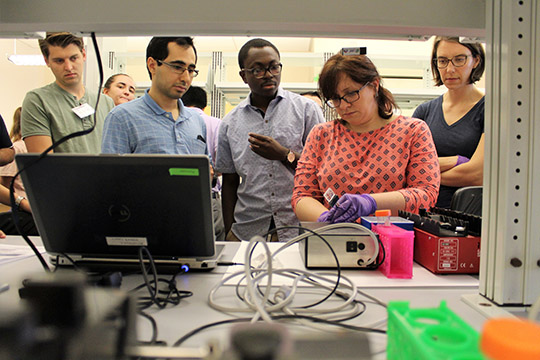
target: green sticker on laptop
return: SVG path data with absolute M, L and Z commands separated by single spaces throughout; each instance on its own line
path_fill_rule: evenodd
M 199 169 L 197 168 L 171 168 L 170 167 L 169 172 L 171 176 L 199 176 Z

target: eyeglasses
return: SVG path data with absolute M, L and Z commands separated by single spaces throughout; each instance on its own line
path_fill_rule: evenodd
M 360 95 L 359 94 L 366 86 L 370 84 L 369 82 L 366 82 L 360 89 L 346 93 L 344 96 L 334 99 L 330 99 L 326 100 L 326 104 L 331 108 L 337 108 L 341 105 L 341 100 L 344 100 L 346 103 L 351 104 L 359 99 Z
M 179 75 L 181 75 L 187 70 L 189 74 L 189 76 L 193 78 L 197 76 L 199 72 L 199 70 L 188 68 L 185 67 L 185 66 L 169 63 L 161 60 L 157 60 L 158 63 L 163 64 L 167 66 L 175 73 Z
M 269 66 L 266 68 L 258 66 L 250 69 L 243 69 L 241 70 L 251 72 L 254 77 L 259 79 L 264 77 L 266 73 L 267 72 L 271 73 L 270 74 L 275 76 L 280 74 L 282 69 L 282 64 L 280 63 L 276 63 L 278 64 L 273 64 Z
M 438 68 L 443 69 L 447 67 L 450 61 L 454 66 L 455 67 L 460 67 L 464 66 L 467 62 L 468 57 L 472 56 L 473 55 L 457 55 L 452 58 L 440 57 L 433 59 L 433 61 L 437 66 Z

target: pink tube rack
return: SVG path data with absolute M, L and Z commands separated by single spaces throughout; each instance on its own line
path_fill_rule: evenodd
M 379 266 L 379 270 L 388 278 L 399 278 L 408 279 L 412 278 L 413 259 L 414 249 L 414 232 L 405 230 L 397 226 L 393 225 L 388 226 L 382 225 L 372 225 L 372 231 L 378 234 L 384 248 L 385 258 L 383 263 Z M 383 253 L 382 248 L 379 252 L 379 261 L 382 259 Z

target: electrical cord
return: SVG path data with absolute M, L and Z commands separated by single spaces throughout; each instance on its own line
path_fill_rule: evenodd
M 244 264 L 243 263 L 229 262 L 219 262 L 218 261 L 217 266 L 244 266 Z
M 361 230 L 369 234 L 372 239 L 374 243 L 379 245 L 379 249 L 382 249 L 382 257 L 380 257 L 380 261 L 374 266 L 378 267 L 383 263 L 385 259 L 385 250 L 379 236 L 378 236 L 370 230 L 358 224 L 353 223 L 351 224 L 333 224 L 330 226 L 319 229 L 319 231 L 331 229 L 335 229 L 344 227 L 347 228 L 353 227 Z M 357 293 L 371 300 L 376 304 L 386 308 L 387 306 L 385 303 L 374 297 L 369 295 L 368 294 L 357 289 Z M 382 324 L 386 324 L 387 319 L 384 319 L 377 321 L 370 325 L 372 327 L 377 326 Z M 354 314 L 349 317 L 343 319 L 346 320 L 351 319 L 362 314 L 360 313 L 356 315 Z M 359 300 L 359 304 L 365 307 L 365 304 Z M 342 295 L 336 292 L 336 295 L 344 298 Z M 379 257 L 377 253 L 377 255 L 374 259 L 370 259 L 373 261 Z M 274 255 L 280 250 L 276 251 Z M 378 253 L 378 248 L 376 252 Z M 292 241 L 297 239 L 293 239 Z
M 377 236 L 377 240 L 379 245 L 379 249 L 383 250 L 382 251 L 382 255 L 381 260 L 377 263 L 376 263 L 375 267 L 377 268 L 383 264 L 386 258 L 386 253 L 385 248 L 381 240 L 380 241 L 380 237 Z M 379 258 L 378 255 L 377 258 Z
M 75 270 L 86 274 L 87 273 L 76 264 L 76 263 L 68 254 L 64 253 L 60 253 L 60 254 L 56 256 L 56 264 L 54 269 L 53 272 L 55 272 L 57 271 L 59 267 L 60 255 L 67 259 L 72 265 L 74 269 Z
M 371 300 L 372 302 L 385 308 L 387 308 L 387 304 L 376 298 L 360 290 L 358 290 L 358 293 L 363 296 Z
M 338 275 L 336 283 L 336 287 L 323 299 L 307 307 L 314 306 L 325 301 L 326 299 L 330 297 L 337 287 L 339 280 L 341 272 L 339 262 L 335 253 L 332 248 L 325 239 L 321 237 L 315 232 L 310 229 L 307 229 L 302 227 L 290 226 L 287 227 L 283 227 L 275 229 L 276 231 L 278 230 L 288 228 L 286 229 L 294 228 L 299 229 L 303 229 L 308 232 L 317 236 L 328 246 L 333 255 L 336 262 L 337 271 Z M 290 241 L 289 245 L 286 244 L 285 247 L 287 247 L 293 244 L 295 239 L 301 240 L 304 237 L 299 237 Z M 250 258 L 251 258 L 254 248 L 250 252 Z M 250 263 L 247 265 L 251 267 Z M 258 271 L 255 268 L 254 271 Z
M 140 310 L 136 312 L 138 315 L 147 319 L 150 323 L 152 328 L 152 332 L 151 339 L 148 341 L 138 341 L 139 344 L 144 345 L 166 345 L 166 342 L 157 340 L 158 334 L 158 329 L 156 320 L 150 315 L 141 310 Z
M 386 334 L 385 330 L 356 326 L 333 321 L 305 315 L 280 315 L 271 317 L 274 320 L 290 320 L 301 319 L 328 324 L 333 326 L 361 332 L 371 332 L 381 334 Z M 203 331 L 210 328 L 222 325 L 238 323 L 246 323 L 251 322 L 251 318 L 244 317 L 244 318 L 229 319 L 206 324 L 195 329 L 189 332 L 177 340 L 172 346 L 177 347 L 183 344 L 186 340 Z
M 179 304 L 183 298 L 189 297 L 194 294 L 190 291 L 186 291 L 178 290 L 176 283 L 176 277 L 186 272 L 183 270 L 175 274 L 169 279 L 158 278 L 155 263 L 149 250 L 145 247 L 140 247 L 138 253 L 139 263 L 144 281 L 145 282 L 128 291 L 130 293 L 134 293 L 141 289 L 146 288 L 150 296 L 143 296 L 137 297 L 137 314 L 149 320 L 152 328 L 152 335 L 150 341 L 138 341 L 139 344 L 146 345 L 166 345 L 166 342 L 157 340 L 158 334 L 158 328 L 157 323 L 153 317 L 143 311 L 155 304 L 159 309 L 163 309 L 169 305 L 175 306 Z M 166 289 L 159 289 L 160 282 L 166 284 Z M 145 262 L 145 254 L 148 259 L 148 270 Z M 152 280 L 149 279 L 148 271 L 151 271 Z M 165 295 L 163 297 L 158 295 Z
M 340 319 L 351 319 L 364 311 L 358 308 L 360 302 L 364 308 L 364 304 L 355 299 L 358 290 L 353 282 L 340 274 L 339 262 L 331 246 L 322 238 L 330 249 L 335 257 L 338 273 L 324 272 L 317 273 L 298 269 L 274 269 L 272 263 L 277 254 L 293 244 L 304 239 L 308 236 L 320 234 L 309 229 L 305 229 L 306 233 L 291 240 L 270 254 L 267 243 L 260 237 L 255 237 L 251 239 L 246 250 L 244 262 L 246 264 L 244 270 L 228 275 L 210 291 L 208 301 L 210 306 L 222 312 L 231 313 L 241 312 L 254 313 L 251 321 L 256 321 L 261 318 L 269 322 L 273 319 L 270 314 L 277 312 L 285 312 L 289 314 L 316 314 L 319 318 Z M 317 288 L 330 291 L 323 299 L 312 304 L 291 307 L 294 295 L 298 292 L 298 286 L 301 282 Z M 241 277 L 236 287 L 236 295 L 245 305 L 241 307 L 230 307 L 219 304 L 215 301 L 215 294 L 222 285 L 237 277 Z M 254 248 L 259 243 L 264 246 L 264 251 L 266 255 L 266 259 L 260 267 L 251 266 Z M 358 227 L 368 233 L 374 240 L 376 247 L 379 243 L 378 239 L 372 232 L 357 224 L 334 224 L 318 229 L 321 233 L 326 230 L 347 227 Z M 284 276 L 292 280 L 292 285 L 283 286 L 272 293 L 272 275 Z M 320 309 L 316 307 L 334 295 L 344 300 L 342 305 L 330 309 Z M 240 285 L 242 281 L 246 282 L 244 294 L 240 294 Z M 276 231 L 285 228 L 301 228 L 299 227 L 284 227 L 273 229 Z M 266 285 L 261 285 L 262 281 L 266 281 Z
M 20 224 L 20 220 L 16 203 L 14 187 L 16 178 L 23 172 L 40 161 L 58 146 L 70 139 L 88 134 L 94 130 L 97 122 L 97 110 L 94 114 L 94 122 L 90 128 L 69 134 L 55 142 L 45 150 L 33 161 L 17 171 L 17 172 L 13 177 L 9 186 L 11 207 L 14 224 L 18 232 L 30 247 L 40 262 L 46 272 L 52 272 L 46 261 L 28 236 Z M 91 32 L 91 36 L 98 64 L 99 76 L 99 83 L 95 107 L 96 110 L 99 103 L 103 81 L 103 68 L 95 34 L 94 32 Z
M 169 304 L 178 305 L 182 299 L 193 295 L 194 294 L 190 291 L 177 290 L 175 277 L 185 272 L 183 270 L 173 275 L 171 279 L 166 279 L 158 278 L 154 260 L 148 249 L 145 247 L 140 247 L 138 252 L 140 265 L 144 283 L 129 291 L 134 292 L 142 288 L 147 288 L 149 295 L 148 297 L 138 297 L 138 304 L 139 310 L 143 310 L 155 304 L 159 309 L 163 309 Z M 145 265 L 144 258 L 145 254 L 147 256 L 152 277 L 152 280 L 149 280 L 148 271 Z M 165 290 L 158 288 L 159 283 L 163 283 L 167 284 L 167 289 Z M 165 295 L 165 297 L 159 297 L 160 294 Z
M 306 233 L 292 239 L 286 243 L 273 254 L 274 258 L 278 253 L 294 244 L 299 242 L 311 235 L 314 235 L 324 242 L 329 249 L 336 263 L 337 278 L 334 289 L 322 299 L 306 307 L 316 306 L 322 303 L 332 296 L 338 285 L 341 277 L 341 267 L 339 261 L 335 252 L 330 244 L 317 232 L 307 228 L 299 226 L 285 226 L 281 227 L 277 227 L 266 234 L 265 237 L 273 232 L 276 232 L 283 229 L 297 229 L 305 231 Z M 338 228 L 344 226 L 334 226 Z M 325 227 L 318 230 L 327 229 Z M 253 253 L 254 247 L 252 251 Z
M 138 308 L 142 310 L 146 309 L 155 304 L 158 308 L 163 309 L 169 304 L 174 306 L 180 303 L 181 299 L 189 297 L 193 295 L 192 291 L 179 290 L 177 289 L 173 279 L 170 280 L 158 278 L 158 283 L 163 283 L 167 285 L 168 289 L 164 290 L 160 289 L 157 290 L 157 294 L 164 295 L 164 297 L 160 297 L 156 295 L 152 296 L 142 296 L 138 297 Z M 149 284 L 145 283 L 138 286 L 129 291 L 131 292 L 135 292 L 143 288 L 155 287 L 155 283 L 153 281 L 149 281 Z M 173 275 L 175 276 L 179 274 Z
M 343 321 L 350 320 L 364 313 L 367 308 L 364 301 L 363 301 L 355 299 L 353 301 L 358 304 L 362 306 L 362 308 L 359 313 L 352 316 L 346 317 L 340 319 L 336 319 L 333 321 Z M 335 291 L 335 295 L 343 299 L 343 300 L 347 300 L 348 297 L 347 294 L 343 293 L 339 291 Z M 356 289 L 359 294 L 363 294 L 360 290 Z M 316 281 L 311 279 L 310 281 Z M 378 302 L 378 299 L 374 299 L 377 300 Z

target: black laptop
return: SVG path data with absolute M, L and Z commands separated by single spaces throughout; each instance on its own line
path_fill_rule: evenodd
M 211 182 L 208 157 L 201 155 L 153 155 L 145 154 L 111 155 L 51 154 L 37 161 L 39 154 L 20 154 L 15 157 L 19 169 L 27 168 L 21 175 L 32 209 L 35 221 L 46 250 L 57 265 L 72 265 L 72 260 L 79 266 L 102 271 L 136 269 L 139 265 L 139 250 L 142 245 L 147 248 L 158 266 L 160 272 L 179 272 L 184 264 L 193 269 L 210 269 L 216 266 L 216 255 L 211 198 Z

